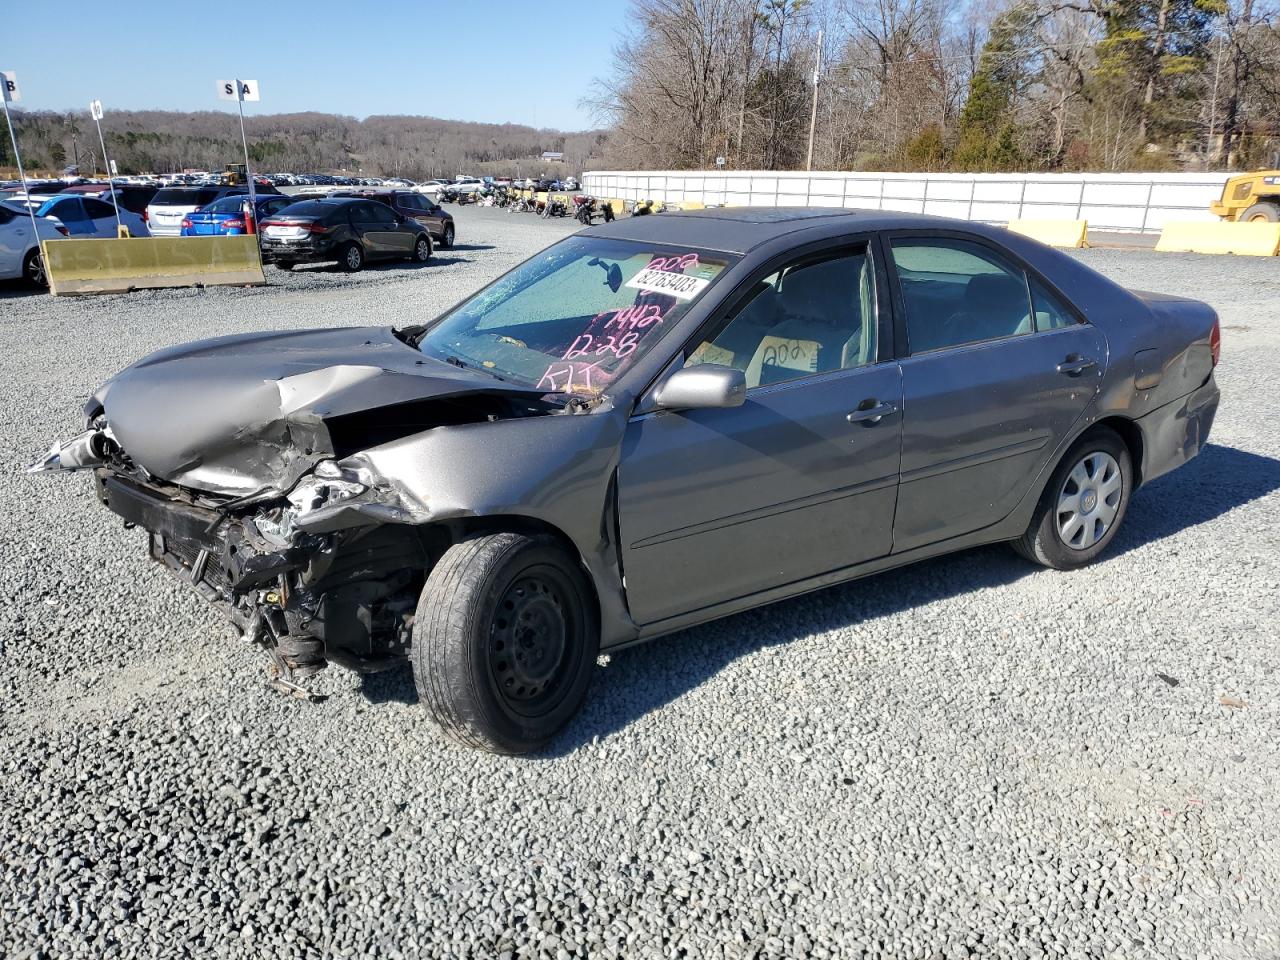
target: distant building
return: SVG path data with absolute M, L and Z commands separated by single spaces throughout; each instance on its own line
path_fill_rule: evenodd
M 563 152 L 556 152 L 546 151 L 541 154 L 541 160 L 552 162 L 563 162 L 564 158 Z

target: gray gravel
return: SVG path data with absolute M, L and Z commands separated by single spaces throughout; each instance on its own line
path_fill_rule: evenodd
M 1107 561 L 1073 575 L 1034 570 L 1003 548 L 980 549 L 765 608 L 623 653 L 599 670 L 586 710 L 549 752 L 528 760 L 479 755 L 444 742 L 419 708 L 407 672 L 365 679 L 332 668 L 319 679 L 324 703 L 293 702 L 266 688 L 263 656 L 232 640 L 208 606 L 145 559 L 143 541 L 91 501 L 87 478 L 30 477 L 20 471 L 55 439 L 76 432 L 81 401 L 104 377 L 151 349 L 195 337 L 266 328 L 420 321 L 575 225 L 468 208 L 458 212 L 462 247 L 423 267 L 386 267 L 351 277 L 320 269 L 272 275 L 269 289 L 160 292 L 67 301 L 0 288 L 0 463 L 0 957 L 973 957 L 1273 958 L 1280 955 L 1280 687 L 1276 624 L 1280 618 L 1280 268 L 1272 261 L 1095 249 L 1079 256 L 1132 286 L 1188 292 L 1213 302 L 1224 318 L 1223 405 L 1212 443 L 1195 463 L 1139 493 Z

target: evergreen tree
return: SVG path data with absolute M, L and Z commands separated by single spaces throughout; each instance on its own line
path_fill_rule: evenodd
M 1007 171 L 1023 166 L 1025 161 L 1017 142 L 1014 108 L 1030 73 L 1027 63 L 1033 20 L 1032 10 L 1025 6 L 1017 6 L 997 16 L 982 50 L 978 67 L 970 82 L 968 95 L 960 116 L 953 159 L 954 168 L 967 171 Z

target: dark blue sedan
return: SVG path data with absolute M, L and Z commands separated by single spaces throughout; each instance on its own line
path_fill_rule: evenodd
M 243 214 L 245 203 L 249 202 L 246 194 L 225 197 L 186 215 L 182 222 L 181 236 L 221 236 L 242 235 L 248 231 Z M 295 202 L 295 198 L 279 195 L 257 195 L 256 200 L 257 222 L 274 215 Z

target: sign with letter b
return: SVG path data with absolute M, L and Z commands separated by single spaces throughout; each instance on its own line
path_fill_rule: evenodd
M 12 71 L 0 71 L 0 89 L 3 93 L 3 100 L 7 102 L 16 102 L 21 100 L 20 90 L 19 90 L 16 79 L 16 73 Z

